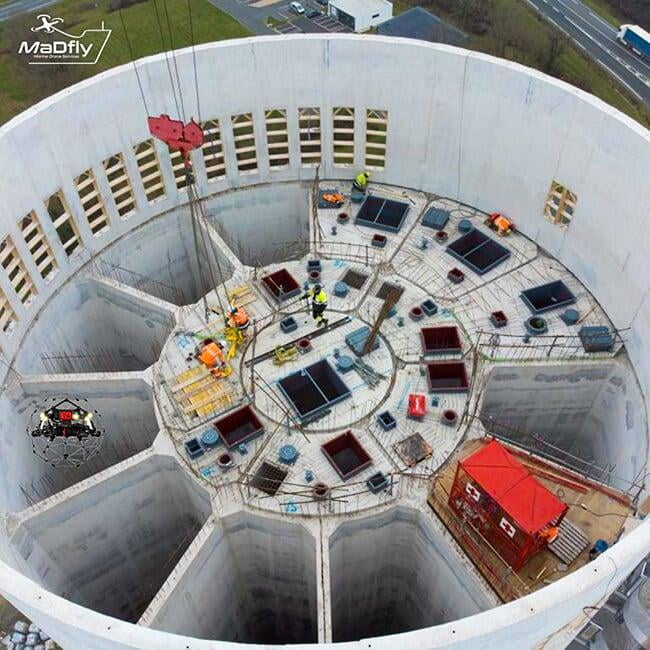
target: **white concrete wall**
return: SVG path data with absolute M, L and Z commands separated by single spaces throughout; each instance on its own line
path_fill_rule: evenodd
M 144 370 L 157 361 L 160 351 L 174 324 L 174 317 L 170 311 L 139 299 L 94 279 L 80 279 L 68 284 L 59 292 L 53 296 L 47 309 L 48 318 L 36 320 L 24 340 L 22 348 L 16 359 L 16 369 L 23 374 L 36 374 L 50 372 L 126 371 Z M 42 355 L 49 357 L 75 357 L 69 360 L 43 360 Z M 95 362 L 85 362 L 83 354 L 91 356 L 96 355 L 100 358 Z
M 481 413 L 485 426 L 499 435 L 505 435 L 530 447 L 532 443 L 530 436 L 536 435 L 569 455 L 563 456 L 549 447 L 540 447 L 539 450 L 549 454 L 584 473 L 592 462 L 599 468 L 611 470 L 608 475 L 592 475 L 626 492 L 646 471 L 648 453 L 646 412 L 642 393 L 632 370 L 626 362 L 613 360 L 605 363 L 498 366 L 490 371 L 484 390 Z
M 307 253 L 309 248 L 309 217 L 310 213 L 309 196 L 310 186 L 306 183 L 301 186 L 296 184 L 264 185 L 221 195 L 205 201 L 205 208 L 209 223 L 214 226 L 223 239 L 234 252 L 242 263 L 251 266 L 262 266 L 286 260 L 299 258 Z
M 10 391 L 5 391 L 0 398 L 0 411 L 2 422 L 0 429 L 0 444 L 4 457 L 12 460 L 3 464 L 0 474 L 0 512 L 17 512 L 125 459 L 151 445 L 158 430 L 150 386 L 135 373 L 114 374 L 109 378 L 84 378 L 82 382 L 76 375 L 32 379 Z M 36 421 L 44 399 L 60 399 L 67 396 L 84 404 L 84 400 L 101 414 L 96 421 L 98 426 L 106 431 L 99 453 L 93 459 L 79 467 L 66 469 L 53 467 L 34 454 L 27 430 Z
M 45 502 L 25 514 L 12 537 L 12 544 L 21 563 L 41 585 L 76 603 L 124 620 L 136 622 L 209 515 L 210 505 L 208 495 L 193 482 L 172 458 L 160 456 L 148 456 L 143 461 L 64 500 Z
M 317 641 L 316 546 L 315 540 L 305 527 L 245 513 L 236 513 L 216 522 L 210 534 L 189 564 L 171 586 L 172 591 L 160 609 L 145 617 L 144 623 L 153 628 L 200 638 L 263 644 L 306 643 Z
M 470 567 L 462 563 L 438 531 L 434 531 L 424 514 L 412 509 L 399 507 L 380 514 L 341 524 L 330 537 L 330 577 L 333 641 L 353 641 L 365 638 L 400 633 L 463 618 L 491 608 L 495 602 L 489 600 Z
M 388 110 L 389 119 L 386 169 L 373 174 L 374 180 L 430 191 L 472 204 L 488 212 L 500 210 L 512 217 L 520 229 L 561 261 L 585 284 L 619 328 L 629 327 L 626 346 L 644 392 L 650 381 L 650 275 L 646 272 L 650 238 L 650 136 L 645 129 L 593 97 L 521 66 L 453 48 L 379 37 L 301 35 L 210 44 L 195 48 L 203 118 L 221 119 L 227 173 L 225 179 L 208 185 L 199 156 L 195 156 L 199 191 L 203 196 L 250 185 L 313 178 L 314 170 L 300 165 L 296 132 L 298 107 L 321 107 L 323 151 L 321 178 L 350 177 L 363 165 L 366 108 Z M 187 194 L 176 192 L 165 147 L 156 143 L 167 185 L 167 197 L 150 206 L 145 200 L 132 153 L 133 145 L 149 138 L 132 65 L 111 70 L 46 100 L 0 128 L 0 235 L 11 234 L 39 291 L 31 306 L 22 306 L 2 273 L 0 283 L 19 319 L 11 336 L 0 335 L 0 346 L 7 362 L 13 361 L 24 336 L 41 308 L 92 255 L 159 213 L 181 206 Z M 410 647 L 519 648 L 533 646 L 597 603 L 646 554 L 650 539 L 650 522 L 646 522 L 596 562 L 529 597 L 487 613 L 395 638 L 373 640 L 350 646 L 380 648 Z M 181 637 L 130 626 L 66 603 L 1 563 L 0 591 L 69 648 L 186 648 L 188 643 Z M 105 197 L 112 229 L 94 238 L 84 220 L 72 180 L 87 168 L 93 168 L 103 191 L 107 188 L 100 162 L 116 152 L 123 152 L 140 210 L 128 220 L 120 220 L 109 196 Z M 34 209 L 55 252 L 61 271 L 50 283 L 40 280 L 22 242 L 16 222 Z M 85 249 L 68 261 L 57 240 L 41 201 L 62 188 L 80 231 Z M 263 142 L 264 109 L 286 107 L 290 133 L 290 166 L 271 172 Z M 331 157 L 331 109 L 345 105 L 356 108 L 355 165 L 349 168 L 335 167 Z M 255 174 L 237 174 L 229 115 L 252 111 L 255 120 L 259 167 Z M 154 56 L 138 64 L 151 114 L 174 113 L 164 56 Z M 543 220 L 542 211 L 548 188 L 554 178 L 579 196 L 571 228 L 563 230 Z M 196 115 L 190 50 L 177 55 L 188 115 Z M 191 641 L 192 650 L 215 645 L 210 642 Z M 565 639 L 559 637 L 554 647 L 563 647 Z
M 153 219 L 125 234 L 102 252 L 100 258 L 111 266 L 99 263 L 93 271 L 175 304 L 193 304 L 210 290 L 208 274 L 202 274 L 198 271 L 192 224 L 185 208 L 172 210 Z M 226 282 L 232 275 L 233 267 L 225 255 L 219 254 L 219 267 Z

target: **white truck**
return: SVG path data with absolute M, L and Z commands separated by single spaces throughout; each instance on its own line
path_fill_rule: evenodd
M 640 56 L 646 58 L 650 58 L 650 34 L 644 29 L 637 25 L 621 25 L 616 39 L 626 47 L 632 50 Z

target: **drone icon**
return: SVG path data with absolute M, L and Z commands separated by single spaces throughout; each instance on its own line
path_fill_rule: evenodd
M 41 25 L 37 27 L 32 27 L 30 31 L 35 32 L 45 31 L 45 33 L 50 34 L 54 32 L 59 30 L 54 28 L 54 26 L 65 21 L 61 17 L 53 18 L 47 14 L 41 14 L 37 16 L 37 19 L 41 21 Z
M 56 403 L 42 410 L 37 408 L 31 415 L 32 424 L 27 430 L 31 440 L 33 452 L 51 465 L 57 467 L 77 467 L 86 462 L 98 453 L 101 447 L 103 431 L 96 426 L 93 418 L 100 415 L 95 411 L 66 398 L 61 400 L 52 400 Z

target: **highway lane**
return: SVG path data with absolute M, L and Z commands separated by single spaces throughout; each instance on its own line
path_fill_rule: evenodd
M 595 61 L 631 93 L 650 108 L 650 63 L 629 51 L 616 40 L 617 29 L 598 16 L 579 0 L 527 0 L 538 12 L 560 29 L 581 48 L 588 57 Z
M 56 3 L 58 0 L 14 0 L 4 5 L 0 5 L 0 22 L 22 13 L 34 11 Z

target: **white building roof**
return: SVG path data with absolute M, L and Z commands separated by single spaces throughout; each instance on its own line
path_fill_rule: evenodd
M 387 0 L 330 0 L 330 4 L 352 16 L 358 16 L 372 14 L 376 13 L 387 5 L 392 5 L 392 3 Z

